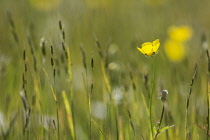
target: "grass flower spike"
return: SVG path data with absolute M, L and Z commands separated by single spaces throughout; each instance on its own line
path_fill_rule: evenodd
M 159 39 L 154 40 L 156 41 L 150 42 L 146 42 L 141 45 L 141 48 L 137 48 L 139 47 L 136 48 L 142 53 L 147 56 L 151 56 L 155 55 L 158 51 L 158 49 L 160 45 Z

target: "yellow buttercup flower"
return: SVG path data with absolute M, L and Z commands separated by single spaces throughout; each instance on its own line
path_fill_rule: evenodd
M 158 51 L 158 49 L 160 45 L 159 39 L 154 40 L 156 41 L 150 42 L 146 42 L 141 45 L 141 48 L 137 47 L 138 50 L 142 53 L 147 56 L 151 56 L 155 55 Z
M 170 28 L 169 26 L 168 33 L 170 38 L 175 41 L 179 42 L 183 42 L 187 41 L 191 38 L 192 34 L 192 29 L 190 27 L 186 26 L 171 26 Z
M 173 40 L 169 39 L 168 41 L 167 39 L 164 45 L 164 49 L 168 58 L 172 61 L 175 62 L 179 62 L 184 59 L 185 55 L 185 47 L 183 43 L 177 42 Z

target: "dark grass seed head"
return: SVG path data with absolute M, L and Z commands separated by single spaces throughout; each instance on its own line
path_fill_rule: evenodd
M 25 65 L 25 72 L 27 72 L 27 64 L 25 63 L 24 67 Z
M 208 71 L 210 74 L 210 57 L 209 52 L 210 51 L 206 50 L 207 59 L 208 63 Z
M 66 51 L 64 42 L 62 42 L 62 48 L 64 52 Z
M 94 61 L 92 57 L 91 62 L 91 67 L 93 70 L 94 65 Z
M 94 61 L 93 56 L 92 54 L 91 63 L 91 67 L 93 70 L 94 66 Z
M 22 77 L 22 89 L 25 89 L 26 80 L 25 79 L 25 74 L 23 72 Z
M 62 32 L 63 29 L 61 20 L 59 20 L 59 28 Z
M 54 129 L 56 129 L 56 124 L 54 118 L 52 122 L 53 122 Z
M 45 58 L 46 54 L 46 45 L 45 47 L 46 43 L 45 45 L 45 39 L 43 38 L 42 37 L 40 45 L 42 50 L 42 54 Z
M 51 56 L 51 65 L 53 68 L 54 64 L 54 60 Z
M 51 44 L 51 54 L 53 55 L 54 52 L 53 47 Z
M 83 45 L 81 43 L 80 48 L 80 50 L 82 55 L 82 59 L 84 68 L 87 69 L 86 58 L 86 56 Z
M 65 42 L 65 31 L 63 29 L 62 34 L 63 39 Z
M 10 12 L 11 11 L 7 11 L 7 16 L 9 23 L 12 28 L 16 28 L 15 27 L 14 20 L 13 22 L 12 16 Z

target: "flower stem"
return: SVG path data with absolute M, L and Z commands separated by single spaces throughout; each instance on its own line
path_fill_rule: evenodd
M 156 140 L 159 134 L 160 134 L 161 126 L 161 125 L 163 118 L 165 108 L 164 105 L 164 101 L 163 104 L 161 116 L 158 126 L 158 128 L 157 132 L 154 137 L 154 140 Z
M 153 98 L 154 91 L 155 85 L 154 87 L 155 83 L 155 64 L 154 57 L 152 57 L 152 67 L 153 77 L 151 87 L 152 90 L 150 96 L 149 109 L 150 123 L 151 135 L 153 139 L 154 132 L 153 134 L 153 127 L 152 116 L 152 112 Z

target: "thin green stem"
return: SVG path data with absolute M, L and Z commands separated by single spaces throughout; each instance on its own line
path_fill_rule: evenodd
M 163 102 L 163 106 L 160 120 L 158 125 L 158 129 L 157 132 L 154 137 L 154 140 L 156 140 L 159 134 L 160 134 L 161 126 L 163 118 L 165 107 L 164 108 L 164 104 Z
M 153 127 L 152 116 L 152 112 L 153 98 L 154 91 L 155 77 L 155 64 L 154 57 L 152 57 L 152 68 L 153 76 L 151 88 L 152 90 L 150 96 L 149 109 L 150 123 L 150 127 L 151 131 L 152 135 L 151 133 L 152 139 L 154 134 L 153 131 Z
M 159 124 L 159 128 L 160 128 L 162 121 L 164 113 L 165 108 L 163 103 L 163 106 L 161 116 Z

